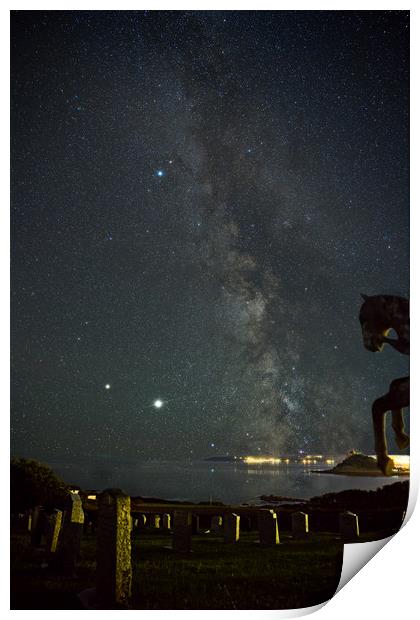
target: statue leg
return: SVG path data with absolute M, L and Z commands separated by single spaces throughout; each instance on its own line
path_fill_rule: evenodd
M 405 378 L 398 379 L 392 382 L 390 388 L 390 394 L 394 403 L 397 405 L 392 411 L 392 425 L 395 435 L 396 442 L 399 448 L 404 449 L 408 447 L 409 443 L 409 436 L 404 432 L 403 407 L 409 406 L 409 377 L 403 377 Z
M 385 415 L 388 410 L 390 410 L 389 401 L 389 393 L 373 402 L 372 413 L 374 430 L 375 444 L 375 451 L 377 458 L 377 462 L 379 467 L 383 472 L 387 476 L 391 475 L 394 467 L 394 462 L 388 457 L 387 445 L 385 431 Z
M 403 427 L 402 408 L 409 405 L 409 378 L 406 377 L 392 381 L 389 392 L 374 402 L 372 408 L 375 442 L 375 452 L 377 456 L 378 465 L 385 475 L 391 475 L 394 467 L 394 463 L 388 455 L 385 431 L 385 416 L 388 410 L 393 412 L 393 419 L 392 423 L 396 436 L 399 447 L 408 445 L 408 437 L 404 432 Z
M 409 437 L 404 431 L 403 409 L 397 409 L 392 411 L 392 427 L 394 431 L 396 443 L 400 449 L 404 449 L 408 447 L 409 443 Z

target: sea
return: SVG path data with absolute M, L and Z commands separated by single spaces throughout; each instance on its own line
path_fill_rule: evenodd
M 119 488 L 132 496 L 136 496 L 196 502 L 222 502 L 228 504 L 259 504 L 262 496 L 272 495 L 298 499 L 307 499 L 328 493 L 351 489 L 375 490 L 388 484 L 408 479 L 405 477 L 374 477 L 335 475 L 322 473 L 314 473 L 312 469 L 327 470 L 332 466 L 319 462 L 315 465 L 307 465 L 292 462 L 288 464 L 262 465 L 247 464 L 243 462 L 228 462 L 201 460 L 118 460 L 114 458 L 95 458 L 69 462 L 61 461 L 45 461 L 66 483 L 80 486 L 84 490 L 100 491 L 107 488 Z M 338 463 L 343 457 L 338 457 Z

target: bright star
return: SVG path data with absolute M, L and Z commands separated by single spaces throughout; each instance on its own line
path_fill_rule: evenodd
M 154 176 L 161 178 L 165 176 L 166 173 L 165 172 L 163 169 L 158 169 L 160 170 L 155 171 Z
M 163 405 L 163 401 L 159 399 L 155 400 L 153 404 L 155 408 L 159 408 L 158 409 L 162 407 Z
M 111 386 L 110 384 L 105 384 L 105 389 L 108 390 L 112 387 Z

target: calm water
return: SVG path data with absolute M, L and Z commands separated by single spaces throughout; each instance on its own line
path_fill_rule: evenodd
M 199 501 L 217 500 L 227 503 L 246 503 L 257 502 L 260 496 L 271 494 L 304 499 L 330 492 L 335 492 L 352 488 L 372 490 L 407 478 L 389 477 L 359 477 L 316 474 L 310 472 L 311 467 L 327 469 L 331 466 L 294 464 L 273 466 L 252 466 L 241 463 L 217 463 L 206 461 L 152 461 L 120 462 L 107 460 L 73 464 L 54 462 L 47 463 L 68 483 L 77 484 L 83 488 L 100 490 L 111 487 L 122 488 L 127 494 L 172 499 Z

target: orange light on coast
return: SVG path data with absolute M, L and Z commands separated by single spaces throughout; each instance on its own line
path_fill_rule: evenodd
M 280 458 L 270 457 L 261 457 L 247 456 L 243 459 L 245 463 L 250 464 L 278 464 L 282 461 L 281 460 Z

